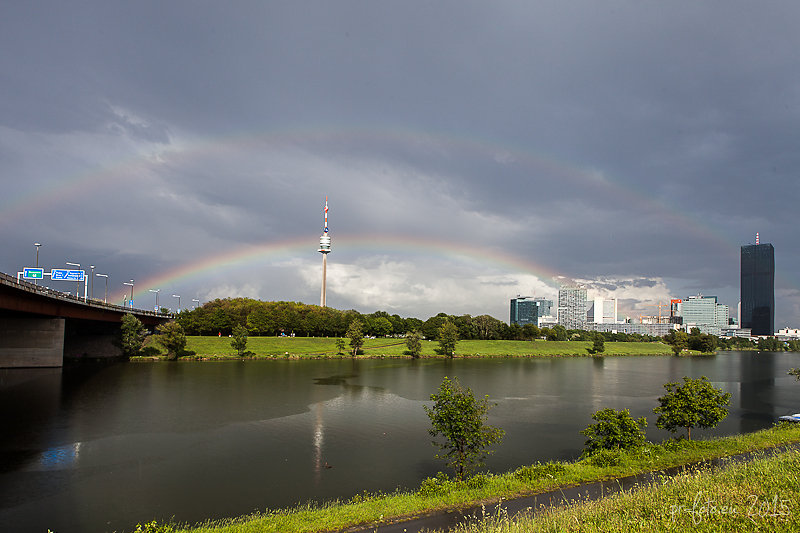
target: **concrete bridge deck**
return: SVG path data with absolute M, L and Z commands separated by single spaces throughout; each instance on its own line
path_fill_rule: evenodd
M 15 277 L 0 272 L 0 368 L 21 367 L 47 367 L 62 366 L 64 358 L 116 357 L 121 355 L 120 350 L 111 343 L 117 333 L 123 316 L 129 313 L 135 316 L 151 329 L 160 324 L 172 319 L 173 315 L 165 315 L 145 310 L 128 308 L 94 299 L 87 300 L 25 281 L 18 281 Z

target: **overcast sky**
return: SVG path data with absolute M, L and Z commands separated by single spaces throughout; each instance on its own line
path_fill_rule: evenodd
M 700 1 L 437 1 L 201 2 L 163 1 L 3 2 L 0 6 L 0 174 L 1 270 L 12 274 L 34 264 L 39 241 L 41 267 L 65 269 L 67 260 L 109 275 L 109 298 L 121 304 L 126 281 L 134 279 L 136 307 L 153 308 L 157 288 L 162 307 L 191 306 L 191 300 L 241 296 L 320 303 L 321 256 L 317 251 L 327 194 L 333 252 L 328 257 L 328 305 L 340 309 L 381 310 L 424 319 L 439 312 L 489 314 L 508 321 L 508 300 L 518 294 L 555 297 L 558 282 L 577 280 L 590 286 L 590 294 L 619 298 L 623 315 L 655 314 L 657 302 L 697 294 L 716 295 L 735 312 L 739 296 L 739 249 L 759 237 L 774 244 L 776 261 L 776 327 L 800 327 L 800 214 L 800 1 Z M 103 297 L 104 281 L 96 277 L 95 296 Z

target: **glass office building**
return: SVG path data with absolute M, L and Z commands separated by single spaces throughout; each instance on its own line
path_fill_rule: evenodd
M 741 305 L 740 328 L 751 328 L 751 335 L 774 335 L 774 249 L 771 243 L 748 245 L 741 247 L 741 278 L 740 293 Z
M 510 323 L 523 326 L 527 324 L 539 325 L 539 318 L 545 316 L 550 316 L 553 304 L 552 300 L 548 300 L 540 297 L 534 298 L 529 297 L 517 296 L 518 297 L 510 300 Z

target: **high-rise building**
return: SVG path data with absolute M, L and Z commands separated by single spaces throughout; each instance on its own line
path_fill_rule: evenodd
M 618 308 L 616 299 L 611 299 L 595 298 L 588 302 L 587 315 L 587 321 L 591 323 L 600 324 L 610 324 L 617 323 Z
M 741 246 L 741 273 L 740 296 L 741 303 L 740 328 L 750 328 L 752 335 L 774 335 L 774 249 L 771 243 L 760 244 L 756 233 L 756 244 Z
M 552 310 L 553 302 L 544 298 L 538 297 L 535 298 L 519 296 L 510 300 L 510 323 L 522 325 L 530 324 L 539 325 L 539 318 L 550 315 Z
M 587 291 L 585 288 L 573 287 L 560 287 L 558 295 L 558 323 L 568 329 L 584 329 L 586 323 L 587 313 Z
M 697 295 L 680 300 L 676 308 L 683 324 L 689 329 L 692 327 L 698 327 L 702 332 L 719 335 L 722 328 L 728 327 L 729 323 L 729 306 L 718 303 L 717 296 L 709 296 Z

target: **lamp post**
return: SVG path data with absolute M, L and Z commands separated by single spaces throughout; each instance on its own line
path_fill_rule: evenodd
M 180 305 L 181 297 L 182 296 L 173 294 L 172 296 L 178 299 L 178 301 L 177 312 L 180 313 Z
M 155 311 L 157 314 L 159 310 L 158 299 L 160 289 L 149 289 L 149 292 L 151 292 L 155 293 Z
M 93 289 L 94 271 L 95 267 L 94 265 L 90 265 L 91 272 L 91 276 L 90 281 L 91 279 L 90 286 L 91 284 L 90 293 L 90 299 L 94 300 L 93 293 Z
M 39 266 L 39 249 L 41 246 L 41 244 L 37 242 L 33 244 L 36 248 L 36 258 L 35 265 L 37 269 Z M 38 284 L 36 279 L 34 279 L 34 285 Z
M 192 302 L 196 302 L 197 305 L 194 306 L 195 310 L 196 309 L 198 305 L 199 307 L 200 301 L 199 299 L 192 299 Z
M 79 269 L 81 265 L 78 263 L 74 263 L 66 261 L 65 264 L 71 266 L 78 267 Z M 77 288 L 76 293 L 76 297 L 78 297 L 79 299 L 80 282 L 76 282 L 76 286 Z
M 130 286 L 131 288 L 130 296 L 129 305 L 131 309 L 133 308 L 133 304 L 134 284 L 134 280 L 130 280 L 130 282 L 123 282 L 123 285 Z
M 97 273 L 99 274 L 95 274 L 95 276 L 105 278 L 105 292 L 104 303 L 107 303 L 108 287 L 108 276 L 109 275 Z

